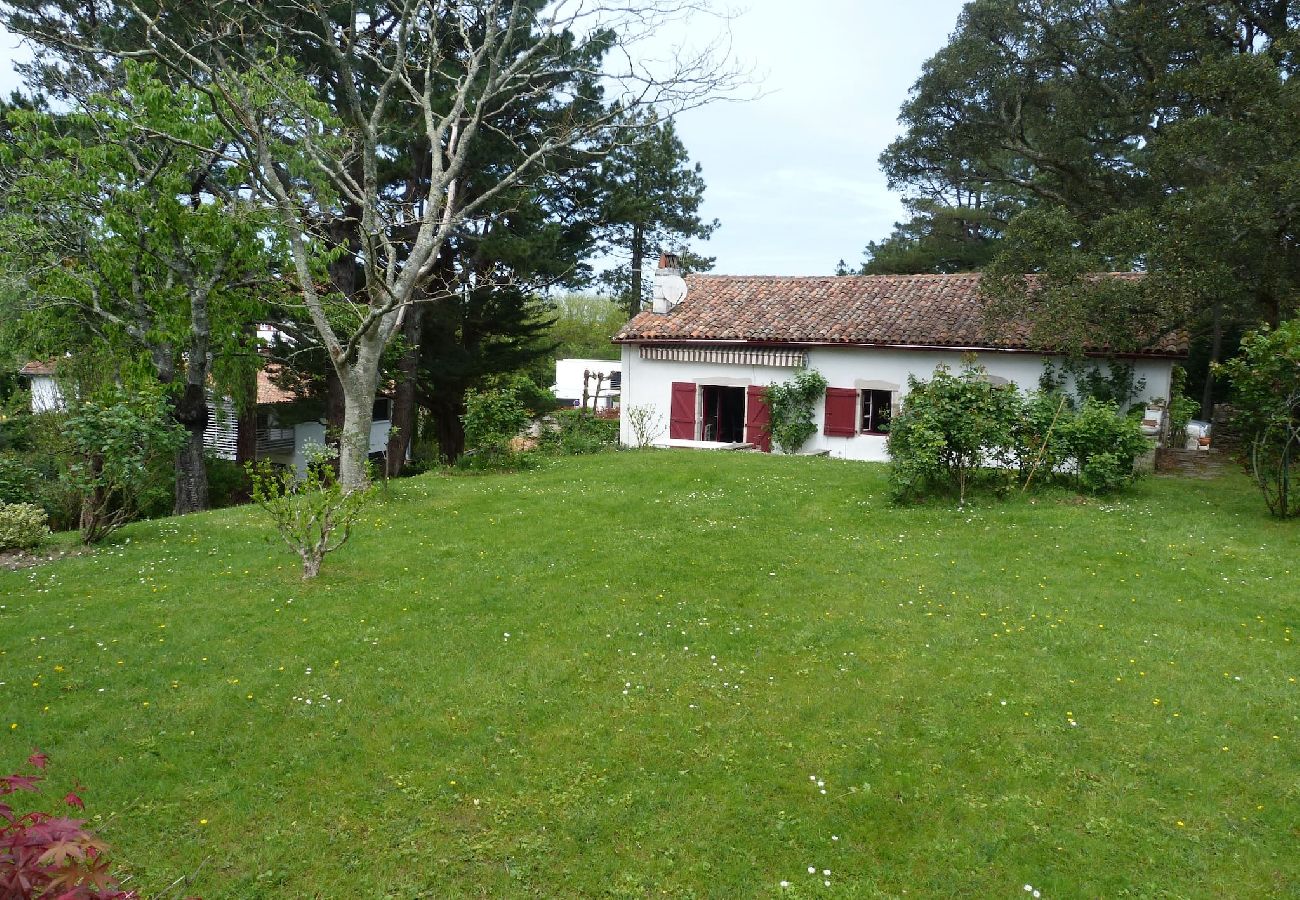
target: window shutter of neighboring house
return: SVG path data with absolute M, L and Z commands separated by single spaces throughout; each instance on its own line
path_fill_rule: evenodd
M 690 440 L 695 438 L 696 387 L 694 383 L 673 382 L 672 387 L 670 410 L 670 439 L 681 439 Z
M 765 398 L 766 386 L 749 385 L 747 389 L 746 418 L 746 441 L 753 444 L 763 452 L 771 452 L 770 409 Z
M 857 405 L 858 393 L 856 389 L 837 388 L 831 387 L 826 390 L 824 429 L 824 435 L 851 437 L 856 434 Z

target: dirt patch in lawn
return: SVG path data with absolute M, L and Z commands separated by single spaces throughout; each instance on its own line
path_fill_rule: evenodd
M 40 565 L 67 557 L 80 555 L 87 552 L 88 548 L 82 547 L 59 547 L 50 549 L 22 550 L 15 549 L 0 551 L 0 569 L 9 570 L 17 570 Z

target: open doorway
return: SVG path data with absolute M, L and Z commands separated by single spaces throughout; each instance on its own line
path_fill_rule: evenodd
M 710 385 L 702 385 L 701 390 L 701 440 L 728 443 L 740 443 L 744 441 L 745 410 L 745 389 L 741 387 L 733 387 Z

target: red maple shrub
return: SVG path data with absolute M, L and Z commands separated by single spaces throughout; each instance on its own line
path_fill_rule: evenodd
M 122 891 L 110 873 L 105 844 L 83 827 L 85 821 L 39 810 L 17 814 L 6 798 L 20 792 L 42 793 L 38 785 L 45 779 L 36 772 L 46 769 L 48 758 L 37 749 L 27 760 L 31 774 L 17 773 L 0 778 L 0 900 L 137 900 L 133 891 Z M 84 803 L 76 791 L 69 791 L 61 802 L 69 808 L 84 809 Z

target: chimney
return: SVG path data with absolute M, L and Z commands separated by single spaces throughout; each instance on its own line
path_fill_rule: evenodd
M 678 254 L 669 252 L 661 252 L 654 278 L 652 312 L 659 314 L 667 314 L 685 298 L 687 290 L 686 284 L 680 273 Z

